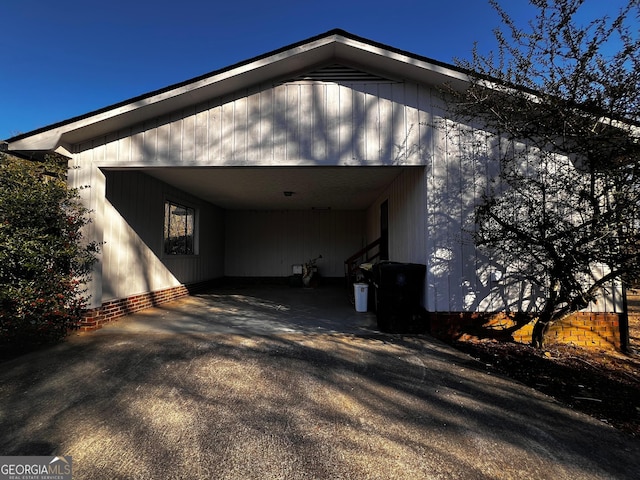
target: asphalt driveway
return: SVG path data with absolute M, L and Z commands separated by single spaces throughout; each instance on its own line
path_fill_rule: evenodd
M 72 455 L 75 479 L 171 479 L 175 478 L 264 479 L 340 478 L 465 479 L 636 479 L 640 470 L 640 440 L 621 433 L 603 423 L 558 405 L 554 400 L 520 384 L 488 373 L 481 364 L 427 336 L 393 336 L 376 333 L 372 315 L 351 313 L 352 306 L 327 305 L 330 293 L 271 289 L 243 289 L 191 297 L 123 319 L 97 332 L 72 336 L 62 344 L 0 364 L 0 455 Z

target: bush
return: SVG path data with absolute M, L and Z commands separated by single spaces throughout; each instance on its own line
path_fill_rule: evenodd
M 97 244 L 83 242 L 82 231 L 88 221 L 87 210 L 80 204 L 78 192 L 66 186 L 66 163 L 50 157 L 43 163 L 22 160 L 0 154 L 0 342 L 5 350 L 61 340 L 79 320 L 88 300 L 84 286 L 96 258 Z

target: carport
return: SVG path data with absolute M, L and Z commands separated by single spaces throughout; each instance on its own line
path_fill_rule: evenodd
M 423 167 L 284 167 L 263 167 L 159 168 L 144 171 L 152 177 L 224 209 L 224 261 L 226 277 L 273 278 L 285 278 L 292 274 L 292 265 L 301 264 L 322 254 L 322 258 L 317 264 L 323 278 L 339 279 L 344 277 L 344 261 L 367 244 L 380 237 L 379 204 L 389 196 L 386 191 L 398 176 L 408 170 Z
M 344 279 L 344 261 L 379 238 L 392 261 L 427 263 L 427 182 L 436 147 L 433 119 L 443 106 L 433 85 L 460 77 L 460 73 L 342 32 L 332 31 L 282 49 L 8 140 L 7 149 L 34 159 L 54 152 L 69 159 L 69 185 L 79 188 L 83 203 L 91 212 L 93 221 L 86 230 L 86 238 L 103 246 L 88 289 L 92 317 L 99 323 L 115 311 L 128 313 L 181 296 L 195 285 L 231 278 L 287 279 L 294 266 L 323 255 L 317 266 L 323 279 Z M 167 211 L 171 219 L 184 216 L 185 234 L 176 236 L 166 221 Z
M 208 268 L 216 271 L 211 277 L 285 280 L 292 275 L 292 268 L 320 255 L 318 270 L 323 278 L 334 282 L 344 280 L 345 260 L 384 235 L 393 260 L 406 255 L 411 249 L 407 237 L 420 237 L 419 229 L 423 224 L 420 218 L 411 219 L 406 212 L 418 212 L 424 186 L 424 166 L 336 167 L 212 167 L 104 168 L 106 200 L 115 211 L 105 226 L 104 235 L 107 242 L 121 241 L 129 234 L 135 257 L 148 248 L 182 284 L 197 275 L 185 268 L 191 258 L 164 255 L 158 242 L 161 229 L 158 204 L 165 198 L 175 199 L 196 209 L 197 257 L 209 259 Z M 110 250 L 105 263 L 106 269 L 121 270 L 106 275 L 113 278 L 130 277 L 131 267 L 122 250 Z M 122 297 L 120 282 L 105 285 L 106 297 Z M 153 289 L 153 272 L 147 272 L 144 288 Z M 126 220 L 126 226 L 117 228 L 118 216 Z M 377 246 L 362 257 L 377 253 Z
M 107 245 L 116 244 L 121 248 L 105 249 L 102 271 L 102 303 L 128 297 L 133 282 L 139 282 L 138 291 L 157 291 L 167 272 L 174 281 L 187 285 L 192 278 L 215 278 L 216 283 L 272 283 L 288 289 L 294 266 L 322 255 L 317 264 L 322 286 L 334 286 L 341 293 L 323 304 L 330 310 L 332 301 L 353 310 L 348 295 L 352 288 L 345 276 L 345 260 L 385 234 L 392 260 L 410 250 L 407 234 L 419 238 L 420 218 L 412 220 L 406 212 L 418 212 L 424 189 L 424 167 L 419 166 L 249 167 L 190 167 L 121 168 L 103 168 L 106 198 L 103 237 Z M 195 255 L 168 255 L 164 252 L 159 234 L 162 230 L 161 203 L 165 198 L 192 207 L 196 213 Z M 362 254 L 362 261 L 378 253 L 378 246 Z

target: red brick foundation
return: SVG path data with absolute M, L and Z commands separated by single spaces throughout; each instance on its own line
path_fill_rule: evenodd
M 84 331 L 89 331 L 101 328 L 103 324 L 132 313 L 168 302 L 189 295 L 189 291 L 185 285 L 175 287 L 153 292 L 144 293 L 121 299 L 117 299 L 104 303 L 99 308 L 91 309 L 86 311 L 82 320 L 79 325 L 79 330 Z
M 510 315 L 503 313 L 429 313 L 431 331 L 432 335 L 445 340 L 461 340 L 477 338 L 492 338 L 500 340 L 511 340 L 522 343 L 530 343 L 533 326 L 532 318 L 524 315 Z M 587 347 L 621 350 L 621 341 L 619 315 L 614 313 L 600 313 L 578 312 L 559 323 L 552 325 L 545 336 L 546 341 L 552 343 L 564 343 Z
M 530 343 L 533 324 L 531 316 L 500 313 L 446 313 L 428 312 L 431 335 L 446 340 L 457 340 L 491 338 L 502 340 L 510 340 L 522 343 Z M 614 313 L 600 313 L 578 312 L 551 327 L 545 337 L 548 342 L 566 343 L 581 346 L 621 350 L 621 341 L 619 315 Z M 217 284 L 219 279 L 196 284 L 184 285 L 110 301 L 97 308 L 86 311 L 83 319 L 77 327 L 82 331 L 98 330 L 104 324 L 120 317 L 169 302 Z
M 215 284 L 219 280 L 215 280 L 187 285 L 182 285 L 152 292 L 144 293 L 125 298 L 112 300 L 104 303 L 98 308 L 87 310 L 78 326 L 79 331 L 89 331 L 101 328 L 103 324 L 133 313 L 187 296 L 197 291 L 203 290 Z

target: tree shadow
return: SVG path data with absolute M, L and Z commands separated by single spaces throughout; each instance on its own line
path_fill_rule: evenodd
M 0 375 L 0 449 L 8 455 L 21 455 L 38 450 L 73 456 L 77 478 L 177 477 L 188 472 L 195 478 L 336 477 L 346 478 L 449 475 L 464 478 L 509 478 L 536 474 L 558 478 L 634 478 L 640 445 L 605 425 L 575 414 L 529 388 L 489 373 L 476 361 L 429 337 L 414 336 L 319 334 L 262 335 L 160 334 L 111 334 L 107 336 L 83 335 L 51 349 L 8 362 Z M 37 446 L 23 442 L 25 438 L 37 439 Z
M 450 338 L 466 336 L 511 340 L 516 333 L 533 320 L 544 297 L 541 290 L 523 277 L 512 266 L 504 264 L 498 256 L 479 248 L 474 240 L 476 210 L 486 196 L 495 189 L 499 179 L 501 164 L 500 158 L 505 148 L 499 138 L 481 130 L 477 126 L 458 123 L 450 119 L 443 107 L 434 114 L 435 147 L 436 154 L 429 172 L 427 186 L 429 205 L 427 228 L 428 250 L 427 283 L 431 293 L 427 298 L 427 310 L 433 314 L 432 330 Z
M 159 252 L 157 229 L 148 228 L 149 213 L 133 209 L 131 199 L 115 197 L 113 187 L 124 188 L 126 176 L 135 175 L 125 168 L 185 167 L 308 166 L 391 166 L 416 165 L 426 168 L 426 201 L 415 207 L 423 210 L 426 218 L 425 251 L 418 254 L 427 264 L 425 308 L 430 312 L 451 312 L 469 314 L 476 312 L 535 312 L 541 293 L 514 276 L 499 259 L 479 253 L 473 239 L 475 210 L 483 194 L 489 191 L 500 171 L 500 160 L 494 154 L 504 147 L 496 138 L 484 133 L 476 126 L 453 122 L 441 93 L 435 87 L 381 78 L 371 82 L 341 81 L 316 83 L 300 81 L 293 75 L 203 102 L 122 130 L 81 148 L 103 150 L 108 199 L 132 229 L 128 246 L 144 288 L 153 290 L 156 273 L 152 265 L 163 264 L 178 283 L 186 280 L 181 265 L 166 259 Z M 124 270 L 121 277 L 105 280 L 105 288 L 108 294 L 127 282 Z M 218 263 L 224 260 L 223 247 L 212 253 Z M 201 276 L 207 276 L 208 264 L 197 266 Z M 126 193 L 140 197 L 145 193 L 132 189 Z M 210 243 L 202 241 L 203 248 L 210 248 Z M 222 266 L 215 274 L 224 275 Z M 123 171 L 108 171 L 118 166 Z M 493 326 L 486 334 L 495 334 Z

